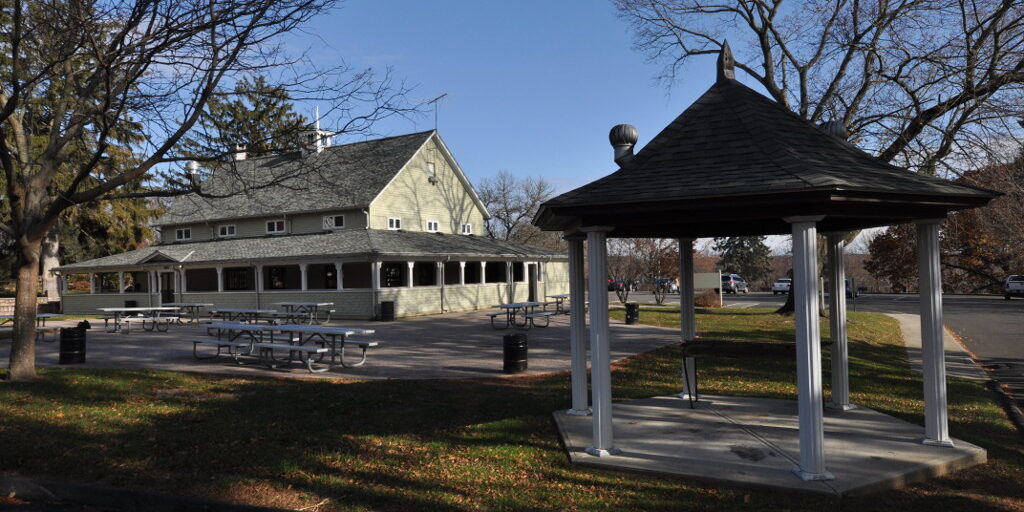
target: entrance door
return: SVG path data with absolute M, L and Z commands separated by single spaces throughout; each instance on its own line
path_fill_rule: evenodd
M 537 284 L 538 278 L 537 269 L 537 265 L 533 264 L 527 265 L 528 273 L 528 301 L 533 302 L 537 301 Z
M 175 284 L 175 272 L 162 272 L 159 274 L 161 295 L 161 304 L 166 303 L 171 303 L 175 302 L 175 293 L 176 289 Z

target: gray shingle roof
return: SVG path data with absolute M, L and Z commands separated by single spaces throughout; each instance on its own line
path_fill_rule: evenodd
M 330 147 L 319 153 L 303 157 L 296 153 L 287 155 L 260 157 L 222 165 L 204 184 L 204 190 L 212 194 L 225 195 L 232 192 L 230 197 L 207 198 L 191 195 L 176 198 L 166 213 L 154 223 L 158 226 L 304 212 L 368 207 L 370 203 L 435 132 L 428 131 L 412 134 Z M 256 187 L 272 181 L 280 181 L 278 185 L 262 188 Z
M 234 239 L 189 243 L 158 245 L 114 255 L 62 266 L 60 270 L 69 271 L 137 266 L 151 260 L 155 262 L 175 262 L 190 265 L 197 264 L 263 260 L 297 260 L 330 257 L 410 256 L 431 258 L 454 256 L 478 258 L 491 257 L 558 259 L 566 257 L 562 253 L 484 237 L 417 232 L 351 229 L 327 233 Z
M 856 212 L 844 220 L 836 218 L 836 197 L 885 198 L 902 219 L 911 214 L 903 204 L 925 205 L 924 197 L 941 197 L 947 209 L 930 211 L 941 216 L 946 210 L 983 205 L 998 193 L 908 171 L 882 161 L 829 134 L 775 102 L 731 78 L 721 78 L 621 168 L 611 174 L 545 202 L 533 222 L 545 229 L 565 229 L 575 222 L 602 222 L 617 225 L 612 212 L 629 213 L 641 208 L 645 216 L 680 216 L 680 212 L 689 208 L 688 219 L 679 219 L 661 232 L 680 234 L 701 231 L 691 226 L 727 216 L 735 218 L 733 225 L 720 225 L 724 232 L 744 230 L 740 216 L 765 221 L 759 229 L 766 233 L 780 230 L 781 219 L 768 220 L 764 211 L 719 211 L 743 204 L 783 202 L 782 198 L 815 193 L 814 205 L 799 212 L 778 210 L 778 216 L 821 214 L 831 215 L 835 227 L 865 226 L 877 221 L 852 220 Z

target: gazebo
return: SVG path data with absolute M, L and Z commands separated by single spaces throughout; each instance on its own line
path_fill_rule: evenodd
M 696 340 L 692 250 L 694 239 L 703 237 L 792 234 L 796 339 L 799 434 L 799 459 L 793 471 L 802 481 L 833 479 L 825 461 L 816 238 L 819 232 L 827 236 L 832 338 L 832 401 L 828 406 L 840 412 L 856 408 L 849 400 L 843 260 L 844 236 L 853 230 L 911 222 L 917 223 L 919 254 L 925 417 L 922 444 L 952 447 L 954 442 L 948 435 L 939 250 L 939 223 L 951 211 L 984 206 L 999 193 L 910 172 L 875 158 L 847 142 L 838 122 L 816 126 L 735 80 L 733 58 L 726 43 L 718 59 L 716 83 L 634 156 L 637 130 L 629 125 L 614 126 L 610 135 L 618 171 L 543 203 L 533 222 L 543 230 L 562 231 L 569 244 L 572 367 L 572 415 L 592 415 L 592 443 L 585 451 L 593 457 L 615 457 L 618 452 L 613 434 L 606 275 L 607 237 L 648 237 L 679 238 L 680 255 L 681 337 L 684 342 Z M 592 400 L 588 406 L 585 315 L 584 240 L 588 247 Z M 683 397 L 694 392 L 694 361 L 684 357 Z

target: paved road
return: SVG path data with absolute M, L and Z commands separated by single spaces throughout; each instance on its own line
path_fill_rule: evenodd
M 1000 296 L 966 296 L 948 295 L 943 297 L 944 324 L 955 332 L 972 355 L 984 365 L 991 375 L 1005 385 L 1017 401 L 1019 406 L 1024 407 L 1024 300 L 1018 299 L 1007 301 Z M 861 295 L 856 301 L 848 300 L 848 307 L 853 310 L 887 313 L 901 313 L 920 314 L 918 295 Z M 752 293 L 744 295 L 725 295 L 725 307 L 776 307 L 784 302 L 785 296 L 774 296 L 768 293 Z M 643 302 L 651 299 L 649 294 L 635 294 L 637 301 Z M 678 304 L 678 295 L 672 295 L 669 301 Z

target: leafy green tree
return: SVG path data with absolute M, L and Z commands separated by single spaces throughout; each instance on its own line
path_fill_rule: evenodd
M 749 282 L 757 281 L 769 277 L 771 270 L 771 250 L 765 243 L 767 236 L 747 236 L 745 237 L 719 237 L 714 239 L 714 249 L 721 253 L 718 265 L 723 272 L 735 273 L 741 275 Z
M 247 155 L 254 156 L 289 153 L 299 148 L 299 134 L 308 128 L 308 120 L 293 110 L 294 106 L 287 90 L 283 86 L 269 84 L 263 76 L 257 75 L 251 78 L 246 77 L 237 82 L 231 91 L 219 91 L 212 96 L 196 128 L 183 144 L 184 151 L 197 160 L 222 159 L 233 154 L 236 147 L 242 147 Z

